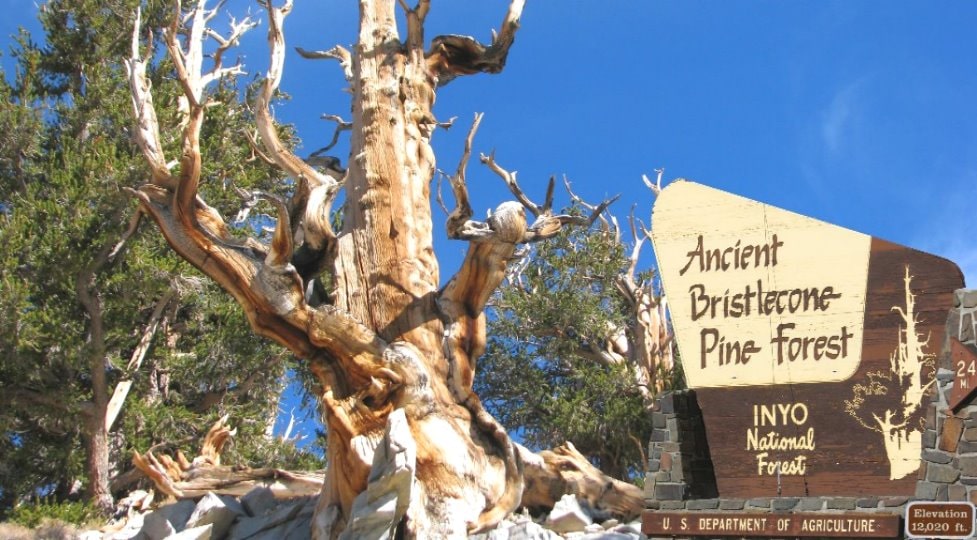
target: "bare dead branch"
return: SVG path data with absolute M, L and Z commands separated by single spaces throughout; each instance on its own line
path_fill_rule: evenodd
M 531 248 L 528 246 L 521 246 L 513 255 L 510 262 L 507 267 L 505 273 L 505 278 L 507 282 L 525 292 L 529 292 L 524 285 L 522 279 L 522 274 L 529 265 L 530 261 Z
M 152 56 L 151 47 L 147 47 L 146 56 L 140 56 L 139 47 L 139 37 L 141 22 L 141 10 L 137 7 L 136 18 L 133 29 L 130 58 L 124 62 L 128 75 L 132 103 L 136 124 L 133 136 L 150 167 L 152 183 L 172 188 L 173 182 L 162 148 L 158 122 L 151 92 L 151 84 L 146 74 L 146 68 Z
M 482 154 L 480 156 L 481 162 L 503 179 L 510 191 L 523 206 L 537 217 L 544 211 L 541 207 L 532 202 L 519 186 L 516 177 L 518 172 L 514 171 L 510 172 L 499 165 L 495 160 L 494 152 L 488 155 Z
M 214 39 L 219 45 L 212 55 L 215 67 L 201 77 L 201 84 L 205 86 L 223 77 L 231 75 L 245 75 L 244 70 L 240 62 L 228 68 L 223 67 L 224 55 L 230 48 L 238 45 L 244 33 L 259 25 L 257 21 L 253 20 L 249 17 L 245 17 L 240 23 L 231 17 L 231 32 L 227 37 L 223 37 L 211 28 L 204 28 L 204 34 Z M 216 13 L 218 8 L 214 8 L 205 19 L 209 21 Z
M 590 204 L 573 192 L 571 185 L 567 177 L 564 174 L 563 181 L 565 188 L 573 202 L 583 208 L 594 212 L 598 206 Z M 619 232 L 615 227 L 617 226 L 615 217 L 611 215 L 611 221 L 614 222 L 614 227 L 609 224 L 607 219 L 603 215 L 603 211 L 597 214 L 605 229 L 610 230 L 614 230 L 616 233 Z
M 422 23 L 423 23 L 430 9 L 430 0 L 419 0 L 417 6 L 414 11 L 418 12 L 418 16 Z
M 634 210 L 633 206 L 628 218 L 632 235 L 633 245 L 631 253 L 629 257 L 629 265 L 624 277 L 630 291 L 630 296 L 634 296 L 633 292 L 638 286 L 635 281 L 636 277 L 636 270 L 641 249 L 647 236 L 638 237 L 638 229 L 636 225 L 636 219 L 634 215 Z
M 112 248 L 108 255 L 108 260 L 110 261 L 116 258 L 121 253 L 129 239 L 136 233 L 141 222 L 143 212 L 141 209 L 137 209 L 131 217 L 126 231 L 122 235 L 117 243 Z
M 523 495 L 522 504 L 530 508 L 551 508 L 563 493 L 575 493 L 577 497 L 587 502 L 591 508 L 607 511 L 618 517 L 630 518 L 639 514 L 644 507 L 643 493 L 640 488 L 606 476 L 589 462 L 571 443 L 567 442 L 559 447 L 534 454 L 520 445 L 516 445 L 524 462 L 527 488 Z
M 423 34 L 425 19 L 430 9 L 430 0 L 419 0 L 415 8 L 410 8 L 405 0 L 397 0 L 405 14 L 407 20 L 408 30 L 408 37 L 407 44 L 410 49 L 415 50 L 419 50 L 423 48 L 424 35 Z
M 286 15 L 291 11 L 292 1 L 288 0 L 282 8 L 275 8 L 268 2 L 262 2 L 268 11 L 269 19 L 268 41 L 270 54 L 270 64 L 267 75 L 258 98 L 256 113 L 259 135 L 269 157 L 282 169 L 297 180 L 299 184 L 292 199 L 293 210 L 291 214 L 299 220 L 304 231 L 305 242 L 318 251 L 327 248 L 336 238 L 329 219 L 331 205 L 340 188 L 340 183 L 331 176 L 320 173 L 285 147 L 280 140 L 270 110 L 270 102 L 281 81 L 285 54 L 285 44 L 282 26 Z
M 606 200 L 595 206 L 590 216 L 562 215 L 541 214 L 529 228 L 522 241 L 525 242 L 534 242 L 549 238 L 555 235 L 565 226 L 570 225 L 588 228 L 595 222 L 602 212 L 606 210 L 608 206 L 618 199 L 620 194 Z
M 220 465 L 221 453 L 225 444 L 236 433 L 226 425 L 228 417 L 224 416 L 212 426 L 202 441 L 200 454 L 190 461 L 178 449 L 174 459 L 162 453 L 157 457 L 151 449 L 142 454 L 134 451 L 132 460 L 136 469 L 152 480 L 157 489 L 164 494 L 177 498 L 197 498 L 209 492 L 239 496 L 245 494 L 257 485 L 267 484 L 273 490 L 289 496 L 312 495 L 320 491 L 323 480 L 322 475 L 296 473 L 275 469 L 245 469 Z
M 242 209 L 238 214 L 235 221 L 243 221 L 259 200 L 264 200 L 270 203 L 277 209 L 277 222 L 274 228 L 272 243 L 265 258 L 265 264 L 272 268 L 280 271 L 285 269 L 290 262 L 293 251 L 292 234 L 288 210 L 284 202 L 278 196 L 264 191 L 256 190 L 249 193 L 243 190 L 237 189 L 237 194 L 245 200 Z
M 163 30 L 164 39 L 176 72 L 178 81 L 183 89 L 184 97 L 189 101 L 190 109 L 202 106 L 202 88 L 200 81 L 203 54 L 202 47 L 205 26 L 204 15 L 204 8 L 205 2 L 198 3 L 192 11 L 188 14 L 187 18 L 193 21 L 189 29 L 189 34 L 187 38 L 187 50 L 184 51 L 179 41 L 182 7 L 181 1 L 177 0 L 174 4 L 174 17 L 170 27 Z
M 134 350 L 126 367 L 125 372 L 129 378 L 119 381 L 114 390 L 105 413 L 105 429 L 110 432 L 114 423 L 123 406 L 132 385 L 131 375 L 140 367 L 160 325 L 160 321 L 165 319 L 163 312 L 176 295 L 178 290 L 174 285 L 158 300 Z
M 455 201 L 455 208 L 449 215 L 447 222 L 447 229 L 449 237 L 463 239 L 473 239 L 483 237 L 488 229 L 484 224 L 471 221 L 473 211 L 470 204 L 466 181 L 466 171 L 472 150 L 473 140 L 482 119 L 483 113 L 477 113 L 466 138 L 462 156 L 455 174 L 449 179 Z
M 454 35 L 438 36 L 432 40 L 431 47 L 426 56 L 429 70 L 438 79 L 438 86 L 444 86 L 458 76 L 479 73 L 499 73 L 504 67 L 509 50 L 514 41 L 524 4 L 524 0 L 512 0 L 499 32 L 493 32 L 492 43 L 487 47 L 471 37 Z
M 252 152 L 252 157 L 248 161 L 258 158 L 271 165 L 275 165 L 275 161 L 265 154 L 259 146 L 258 142 L 254 134 L 250 133 L 248 130 L 243 133 L 249 142 L 249 146 Z
M 303 58 L 310 59 L 332 59 L 338 61 L 344 72 L 345 80 L 352 81 L 352 57 L 350 51 L 338 44 L 331 49 L 324 51 L 312 51 L 299 47 L 294 48 Z
M 457 117 L 456 116 L 448 119 L 447 121 L 439 122 L 436 125 L 441 128 L 446 130 L 451 128 L 452 126 L 453 128 L 454 123 L 457 119 Z
M 164 40 L 175 67 L 186 107 L 182 112 L 184 119 L 183 151 L 180 163 L 180 180 L 173 188 L 173 213 L 185 228 L 192 230 L 202 224 L 205 234 L 215 234 L 219 239 L 224 237 L 225 226 L 217 211 L 206 205 L 197 195 L 201 171 L 201 159 L 199 143 L 199 134 L 204 118 L 205 104 L 204 91 L 207 84 L 225 75 L 241 72 L 239 67 L 222 69 L 221 58 L 228 48 L 237 43 L 241 35 L 255 24 L 246 19 L 240 23 L 232 22 L 232 32 L 228 39 L 220 39 L 213 70 L 205 73 L 202 67 L 204 54 L 203 43 L 209 32 L 207 24 L 216 14 L 216 10 L 207 11 L 205 0 L 198 1 L 186 16 L 182 17 L 182 3 L 178 0 L 174 4 L 174 16 L 170 27 L 164 30 Z M 189 25 L 184 46 L 180 44 L 181 25 Z
M 216 466 L 220 466 L 221 462 L 221 453 L 225 444 L 230 438 L 236 434 L 236 429 L 231 429 L 227 423 L 230 415 L 225 415 L 212 425 L 204 439 L 200 453 L 191 463 L 191 467 L 205 465 Z
M 330 142 L 324 147 L 312 153 L 311 156 L 318 156 L 332 149 L 337 144 L 341 132 L 351 130 L 353 126 L 352 122 L 348 122 L 342 119 L 339 115 L 323 114 L 320 118 L 327 120 L 333 121 L 337 124 Z
M 642 174 L 642 179 L 645 184 L 656 196 L 660 194 L 662 188 L 661 185 L 664 172 L 664 168 L 655 169 L 657 176 L 656 180 L 653 184 L 647 175 Z
M 572 197 L 586 208 L 592 210 L 591 215 L 587 217 L 570 215 L 552 215 L 552 206 L 555 178 L 551 177 L 548 184 L 544 205 L 535 204 L 519 187 L 516 177 L 516 172 L 510 172 L 502 167 L 495 161 L 494 154 L 486 155 L 481 153 L 481 162 L 487 166 L 505 182 L 510 191 L 522 205 L 526 209 L 536 217 L 535 221 L 528 229 L 521 242 L 535 242 L 554 236 L 563 226 L 568 225 L 590 227 L 609 205 L 619 198 L 619 195 L 595 205 L 586 204 L 569 189 L 569 183 L 565 179 L 565 184 Z
M 151 452 L 141 455 L 137 452 L 133 450 L 132 464 L 151 480 L 159 491 L 169 496 L 180 498 L 184 495 L 182 491 L 172 480 L 172 476 L 180 477 L 182 472 L 177 468 L 167 467 L 156 458 Z
M 204 12 L 204 22 L 209 22 L 215 17 L 216 17 L 220 10 L 226 2 L 226 0 L 219 0 L 216 6 L 212 9 Z
M 543 214 L 548 213 L 552 210 L 552 206 L 554 197 L 555 185 L 555 177 L 551 176 L 548 183 L 544 203 L 541 209 Z
M 239 22 L 232 17 L 230 21 L 230 32 L 228 36 L 224 37 L 209 27 L 205 29 L 206 35 L 217 41 L 219 46 L 212 55 L 214 66 L 212 73 L 219 73 L 222 69 L 223 56 L 226 51 L 233 47 L 237 46 L 241 37 L 248 31 L 254 28 L 258 25 L 258 21 L 247 17 Z M 216 13 L 220 6 L 211 11 L 211 14 L 208 20 Z M 237 66 L 239 70 L 241 66 Z
M 157 330 L 164 311 L 177 295 L 177 291 L 176 287 L 171 287 L 157 302 L 136 347 L 131 354 L 130 360 L 126 367 L 126 372 L 131 374 L 136 370 L 138 370 L 148 350 L 154 336 Z

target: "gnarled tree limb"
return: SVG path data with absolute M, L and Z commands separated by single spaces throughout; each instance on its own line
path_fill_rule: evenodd
M 526 484 L 522 501 L 523 506 L 533 509 L 542 509 L 551 508 L 563 494 L 572 493 L 579 499 L 587 502 L 591 508 L 608 512 L 616 516 L 631 519 L 639 515 L 644 508 L 644 497 L 641 489 L 633 485 L 608 477 L 590 463 L 570 442 L 551 450 L 545 450 L 536 454 L 519 445 L 519 450 L 523 457 Z
M 174 459 L 164 454 L 157 456 L 148 450 L 145 454 L 133 453 L 133 463 L 136 469 L 151 480 L 159 491 L 174 498 L 197 498 L 209 492 L 238 496 L 242 496 L 258 485 L 266 485 L 280 498 L 305 496 L 318 493 L 323 483 L 322 475 L 312 473 L 297 473 L 272 468 L 244 469 L 221 465 L 220 454 L 225 444 L 235 431 L 228 428 L 226 415 L 212 426 L 203 440 L 201 453 L 190 462 L 179 450 Z
M 304 58 L 309 59 L 330 59 L 337 60 L 340 64 L 344 72 L 345 77 L 348 82 L 352 79 L 352 56 L 349 50 L 337 44 L 331 49 L 323 51 L 312 51 L 304 49 L 300 47 L 296 47 L 296 51 Z
M 494 32 L 491 44 L 487 46 L 480 43 L 470 36 L 448 35 L 435 37 L 426 56 L 429 70 L 436 77 L 438 86 L 443 86 L 459 76 L 480 73 L 500 73 L 504 67 L 510 47 L 514 42 L 525 0 L 512 0 L 499 32 Z
M 269 107 L 281 81 L 285 49 L 282 25 L 293 0 L 274 8 L 269 0 L 261 0 L 269 15 L 270 66 L 254 108 L 263 151 L 256 151 L 296 181 L 289 202 L 263 194 L 277 210 L 277 221 L 270 246 L 231 238 L 222 217 L 198 195 L 203 160 L 199 135 L 205 118 L 208 83 L 230 72 L 221 66 L 221 58 L 248 24 L 237 23 L 226 38 L 205 29 L 213 15 L 200 0 L 184 15 L 180 3 L 165 39 L 183 95 L 181 104 L 183 147 L 178 174 L 171 173 L 159 145 L 159 129 L 138 55 L 138 29 L 135 33 L 130 81 L 143 150 L 154 178 L 134 193 L 176 251 L 236 298 L 255 331 L 276 341 L 307 361 L 321 386 L 320 396 L 328 429 L 329 469 L 315 519 L 314 534 L 338 534 L 348 522 L 354 499 L 367 487 L 370 464 L 391 411 L 403 409 L 417 446 L 416 487 L 400 529 L 408 537 L 455 537 L 493 525 L 517 507 L 524 488 L 520 455 L 501 426 L 487 414 L 471 388 L 475 360 L 485 347 L 484 308 L 519 245 L 551 237 L 567 226 L 592 224 L 610 201 L 597 205 L 591 217 L 553 214 L 553 181 L 541 206 L 531 202 L 511 179 L 510 189 L 519 202 L 504 203 L 484 222 L 473 221 L 464 176 L 475 130 L 469 133 L 464 159 L 452 184 L 457 207 L 449 219 L 449 235 L 470 242 L 469 251 L 458 275 L 442 291 L 431 231 L 430 185 L 436 166 L 430 140 L 439 123 L 432 112 L 436 88 L 461 74 L 500 71 L 514 39 L 524 0 L 512 0 L 500 31 L 488 46 L 453 35 L 434 39 L 429 53 L 423 52 L 423 27 L 431 5 L 425 0 L 407 7 L 408 34 L 404 43 L 398 33 L 395 0 L 360 0 L 358 43 L 350 50 L 339 48 L 317 56 L 338 58 L 346 69 L 353 98 L 349 159 L 344 170 L 333 160 L 321 160 L 332 172 L 323 172 L 299 158 L 280 140 Z M 138 463 L 170 493 L 186 492 L 187 471 L 194 467 L 183 459 L 154 458 L 151 454 Z M 343 229 L 337 233 L 330 225 L 330 207 L 340 188 L 346 189 Z M 308 285 L 328 271 L 331 287 L 324 302 L 309 300 Z M 219 51 L 212 71 L 203 72 L 203 38 L 213 36 Z

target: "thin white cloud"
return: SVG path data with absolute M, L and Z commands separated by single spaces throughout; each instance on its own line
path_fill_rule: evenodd
M 863 80 L 858 80 L 844 87 L 835 94 L 830 103 L 821 116 L 821 133 L 822 141 L 829 155 L 837 155 L 846 147 L 852 145 L 851 141 L 858 117 L 857 112 L 859 93 Z

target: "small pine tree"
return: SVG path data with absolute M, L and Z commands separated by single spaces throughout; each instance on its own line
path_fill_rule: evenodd
M 598 232 L 571 230 L 538 247 L 524 260 L 522 270 L 494 297 L 494 315 L 489 324 L 490 339 L 486 354 L 480 362 L 476 387 L 491 412 L 531 447 L 545 448 L 567 440 L 605 472 L 621 479 L 638 479 L 643 472 L 644 446 L 650 438 L 650 399 L 658 388 L 674 388 L 673 370 L 664 366 L 659 370 L 661 387 L 646 388 L 635 364 L 635 307 L 625 293 L 624 282 L 632 263 L 622 242 L 608 230 Z M 646 286 L 653 277 L 649 271 L 635 279 Z
M 80 497 L 79 485 L 103 512 L 111 503 L 111 480 L 128 469 L 131 452 L 161 445 L 191 450 L 218 416 L 232 415 L 239 435 L 228 449 L 229 462 L 258 463 L 273 458 L 319 466 L 265 435 L 275 418 L 289 354 L 246 330 L 244 318 L 232 301 L 166 248 L 159 236 L 140 234 L 144 226 L 133 226 L 136 206 L 126 191 L 145 179 L 145 162 L 131 139 L 131 106 L 122 59 L 128 51 L 133 19 L 133 2 L 51 0 L 39 12 L 45 39 L 39 44 L 24 32 L 16 40 L 17 69 L 13 82 L 0 73 L 0 484 L 0 515 L 19 501 L 42 494 L 57 502 Z M 275 175 L 264 162 L 254 160 L 246 138 L 227 136 L 249 128 L 253 114 L 238 98 L 240 88 L 229 78 L 214 88 L 210 120 L 200 136 L 216 159 L 208 161 L 205 191 L 213 204 L 228 213 L 241 206 L 233 188 L 274 190 Z M 172 65 L 163 63 L 150 74 L 159 100 L 176 101 L 179 90 L 171 75 Z M 105 418 L 108 399 L 124 380 L 132 384 L 118 421 L 107 427 Z M 159 2 L 150 2 L 145 17 L 162 24 L 172 13 Z M 165 142 L 173 152 L 180 142 L 175 136 Z

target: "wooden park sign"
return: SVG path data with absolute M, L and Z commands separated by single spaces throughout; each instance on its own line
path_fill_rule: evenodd
M 898 515 L 882 515 L 862 513 L 842 513 L 832 514 L 808 512 L 799 512 L 790 514 L 730 512 L 664 512 L 656 511 L 643 513 L 642 532 L 651 536 L 712 537 L 808 537 L 873 538 L 897 538 L 900 532 L 900 520 Z
M 969 502 L 937 502 L 913 501 L 907 505 L 905 515 L 905 532 L 907 538 L 952 539 L 963 539 L 972 538 L 977 532 L 975 528 L 975 520 L 977 516 L 974 505 Z
M 694 388 L 702 411 L 719 493 L 723 497 L 913 494 L 920 460 L 926 395 L 931 389 L 953 291 L 963 286 L 962 274 L 955 264 L 944 259 L 688 181 L 676 181 L 661 191 L 654 207 L 652 235 L 688 387 Z

